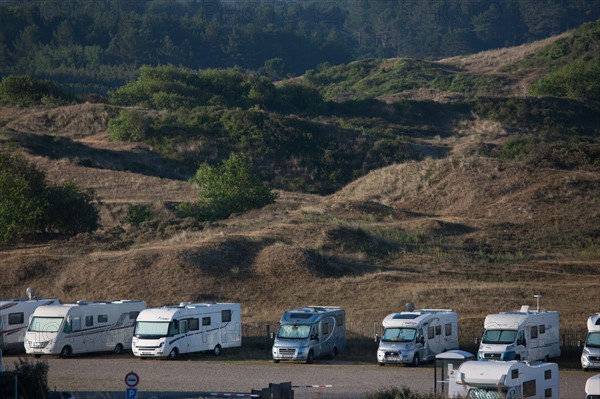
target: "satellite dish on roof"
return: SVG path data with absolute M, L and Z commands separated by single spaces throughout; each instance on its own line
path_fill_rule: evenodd
M 34 298 L 35 294 L 35 290 L 31 287 L 28 287 L 26 290 L 26 294 L 27 296 L 30 300 Z
M 411 302 L 409 302 L 405 304 L 405 308 L 407 312 L 413 312 L 415 309 L 415 305 Z

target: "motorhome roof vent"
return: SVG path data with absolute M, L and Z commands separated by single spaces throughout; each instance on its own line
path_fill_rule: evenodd
M 179 306 L 181 307 L 185 307 L 186 306 L 191 305 L 191 302 L 181 302 Z
M 409 302 L 405 304 L 405 308 L 407 312 L 413 312 L 415 309 L 415 305 L 411 302 Z
M 414 319 L 420 316 L 420 314 L 406 314 L 398 313 L 392 317 L 394 318 L 392 319 L 405 319 L 409 320 L 410 319 Z
M 89 303 L 85 300 L 78 300 L 76 303 L 79 305 L 86 305 Z
M 529 312 L 530 306 L 528 305 L 522 305 L 521 310 L 520 308 L 520 312 L 527 313 Z

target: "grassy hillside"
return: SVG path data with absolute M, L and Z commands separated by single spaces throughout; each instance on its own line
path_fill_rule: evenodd
M 543 307 L 560 310 L 563 326 L 583 328 L 586 317 L 600 306 L 593 294 L 600 290 L 600 156 L 598 103 L 571 98 L 482 97 L 489 87 L 513 87 L 509 73 L 473 72 L 445 62 L 394 59 L 385 61 L 362 61 L 307 74 L 315 87 L 273 86 L 235 71 L 242 84 L 219 97 L 218 86 L 208 97 L 176 96 L 182 86 L 194 91 L 205 82 L 189 70 L 182 74 L 184 83 L 172 87 L 164 79 L 159 92 L 147 90 L 153 80 L 130 83 L 113 104 L 79 104 L 20 108 L 0 106 L 0 145 L 5 149 L 24 152 L 55 183 L 73 180 L 82 187 L 94 189 L 100 199 L 102 229 L 67 239 L 24 240 L 17 245 L 0 247 L 1 296 L 20 296 L 29 285 L 45 296 L 57 296 L 65 301 L 139 297 L 154 305 L 185 301 L 226 300 L 242 302 L 246 322 L 274 321 L 284 308 L 303 304 L 344 305 L 350 322 L 378 323 L 385 315 L 412 301 L 419 307 L 451 307 L 458 311 L 463 326 L 481 326 L 485 314 L 534 303 L 533 295 L 541 292 Z M 274 204 L 214 223 L 176 217 L 175 205 L 196 199 L 197 189 L 186 182 L 201 161 L 219 162 L 231 152 L 249 152 L 259 172 L 280 195 Z M 136 113 L 148 128 L 138 137 L 123 141 L 112 138 L 109 123 L 128 113 Z M 125 220 L 131 205 L 147 205 L 151 217 L 135 226 Z M 403 95 L 441 93 L 448 90 L 461 96 L 404 100 Z M 226 96 L 244 92 L 236 103 Z M 303 107 L 316 98 L 319 106 Z

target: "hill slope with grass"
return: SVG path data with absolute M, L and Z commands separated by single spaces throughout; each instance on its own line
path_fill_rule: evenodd
M 586 317 L 600 306 L 597 301 L 580 299 L 600 290 L 600 183 L 599 104 L 573 98 L 493 97 L 470 96 L 466 91 L 450 101 L 399 100 L 408 91 L 473 84 L 483 89 L 488 83 L 485 73 L 463 80 L 467 72 L 450 63 L 397 59 L 379 62 L 369 60 L 321 71 L 334 84 L 316 86 L 322 102 L 315 108 L 289 107 L 291 98 L 310 99 L 315 91 L 280 91 L 263 81 L 252 81 L 244 103 L 224 104 L 216 96 L 192 107 L 161 107 L 157 103 L 85 104 L 0 107 L 0 144 L 4 150 L 21 152 L 55 184 L 71 181 L 98 194 L 102 228 L 94 232 L 68 237 L 39 237 L 0 247 L 1 292 L 6 296 L 21 296 L 27 286 L 35 287 L 40 295 L 61 297 L 62 301 L 139 298 L 153 306 L 186 301 L 241 301 L 244 320 L 249 323 L 274 322 L 284 308 L 305 304 L 340 305 L 347 309 L 349 322 L 370 324 L 413 301 L 418 307 L 451 307 L 459 313 L 462 326 L 481 327 L 485 314 L 533 304 L 533 294 L 543 294 L 543 307 L 560 310 L 563 327 L 583 328 Z M 279 196 L 273 204 L 212 222 L 177 216 L 176 205 L 197 199 L 199 190 L 188 182 L 200 161 L 220 162 L 231 152 L 249 152 L 258 171 Z M 149 129 L 132 140 L 114 140 L 109 129 L 111 122 L 135 111 Z M 128 214 L 140 204 L 149 212 L 133 224 Z M 257 93 L 277 93 L 280 102 L 274 105 Z M 170 102 L 174 98 L 162 89 L 162 95 L 143 98 Z

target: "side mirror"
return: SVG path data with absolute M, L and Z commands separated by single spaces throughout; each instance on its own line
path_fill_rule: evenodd
M 375 341 L 377 344 L 380 340 L 381 339 L 379 335 L 377 333 L 375 336 Z
M 475 337 L 474 342 L 477 346 L 479 343 L 479 338 L 477 337 Z
M 270 336 L 271 340 L 275 340 L 276 335 L 275 332 L 271 332 Z
M 423 344 L 425 343 L 425 339 L 422 335 L 419 340 L 420 343 Z

